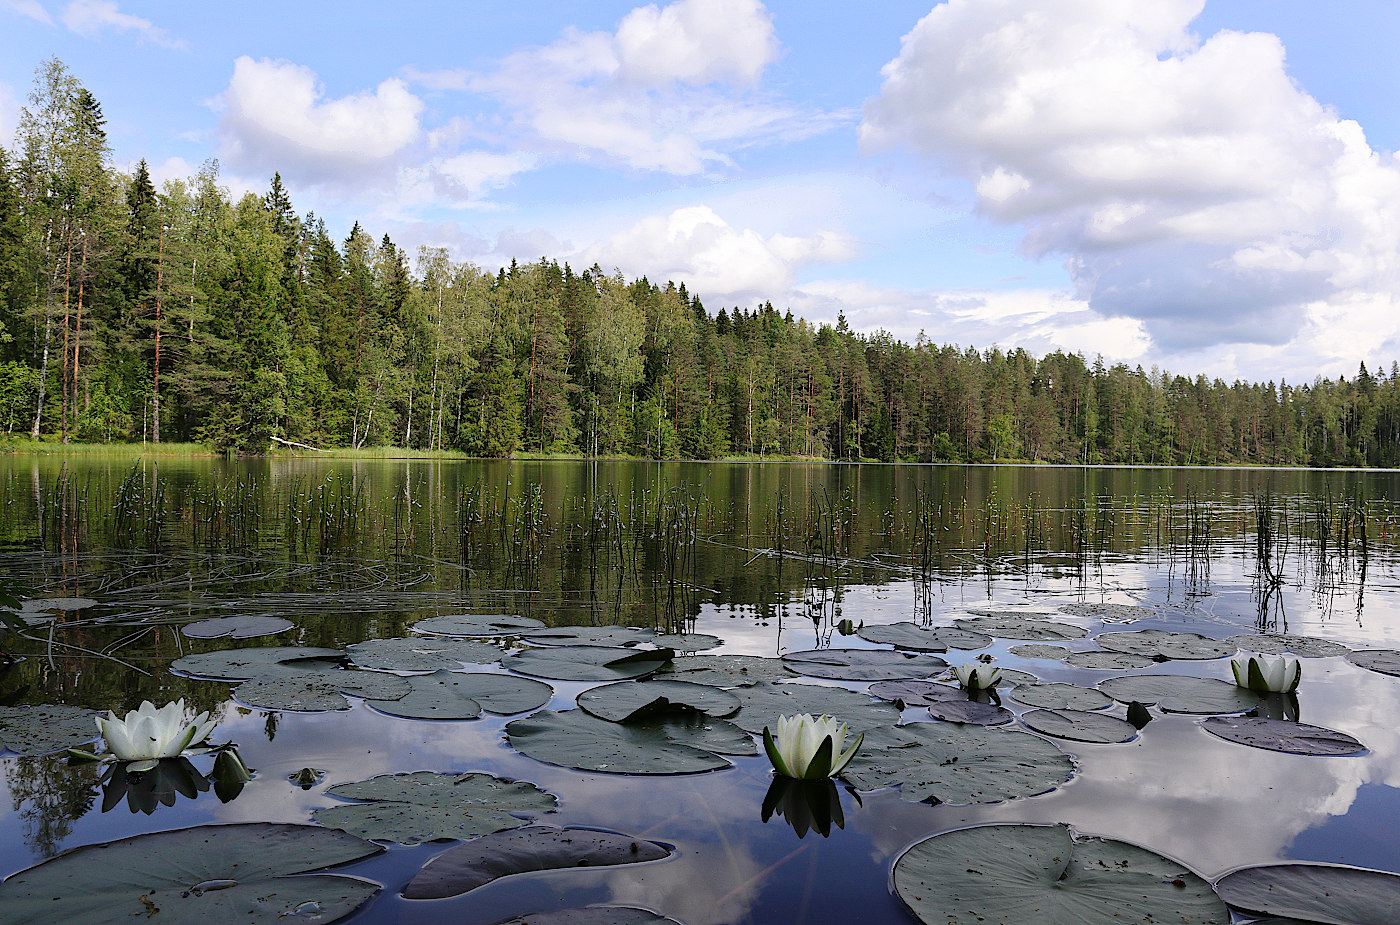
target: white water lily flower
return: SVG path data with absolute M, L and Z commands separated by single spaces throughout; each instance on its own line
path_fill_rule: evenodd
M 1001 669 L 993 666 L 983 665 L 964 664 L 954 667 L 954 672 L 961 686 L 970 690 L 988 689 L 994 687 L 1001 678 Z
M 185 720 L 185 701 L 181 699 L 158 709 L 149 701 L 143 702 L 138 709 L 119 720 L 112 711 L 96 719 L 98 728 L 113 755 L 120 761 L 131 762 L 127 771 L 142 771 L 154 768 L 160 759 L 177 757 L 192 745 L 206 740 L 218 722 L 210 719 L 208 712 L 201 713 L 191 721 Z
M 848 732 L 848 726 L 827 715 L 815 718 L 808 714 L 799 714 L 794 716 L 779 716 L 776 738 L 766 726 L 763 731 L 765 750 L 778 773 L 789 778 L 802 779 L 823 779 L 837 775 L 855 755 L 863 740 L 863 732 L 848 749 L 842 751 Z
M 1296 691 L 1301 677 L 1301 665 L 1298 659 L 1281 656 L 1273 657 L 1266 655 L 1242 655 L 1231 658 L 1231 666 L 1237 685 L 1254 691 L 1275 693 Z

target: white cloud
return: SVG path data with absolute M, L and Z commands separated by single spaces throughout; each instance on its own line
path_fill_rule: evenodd
M 728 80 L 754 84 L 777 54 L 778 44 L 770 17 L 759 0 L 681 0 L 661 10 L 653 4 L 631 10 L 619 23 L 613 43 L 621 76 L 648 83 L 682 81 L 693 85 Z
M 968 179 L 983 213 L 1026 228 L 1023 246 L 1031 255 L 1064 254 L 1081 296 L 1103 314 L 1141 319 L 1163 349 L 1205 351 L 1219 345 L 1258 345 L 1354 372 L 1357 344 L 1373 340 L 1373 321 L 1382 320 L 1381 338 L 1400 338 L 1400 266 L 1400 170 L 1393 155 L 1371 150 L 1359 126 L 1318 103 L 1289 77 L 1280 40 L 1271 35 L 1222 32 L 1203 41 L 1188 30 L 1205 0 L 950 0 L 926 15 L 904 39 L 899 56 L 885 66 L 882 93 L 868 105 L 860 136 L 867 149 L 907 145 Z
M 0 8 L 6 9 L 16 14 L 29 18 L 46 25 L 52 25 L 53 19 L 45 8 L 36 0 L 0 0 Z
M 135 32 L 145 41 L 171 48 L 184 48 L 184 42 L 146 19 L 121 12 L 114 0 L 71 0 L 61 15 L 62 21 L 71 30 L 86 37 L 93 38 L 105 31 Z M 40 9 L 44 16 L 47 22 L 47 13 Z
M 0 83 L 0 145 L 8 150 L 13 148 L 13 138 L 19 122 L 20 103 L 12 90 L 5 83 Z

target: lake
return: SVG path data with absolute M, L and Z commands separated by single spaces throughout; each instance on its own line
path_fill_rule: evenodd
M 1111 677 L 1173 675 L 1233 682 L 1227 652 L 1178 659 L 1169 648 L 1094 668 L 1069 663 L 1066 652 L 1100 651 L 1098 637 L 1153 629 L 1220 640 L 1259 633 L 1316 637 L 1355 650 L 1400 648 L 1400 473 L 1356 471 L 587 462 L 106 459 L 0 458 L 0 552 L 6 576 L 51 601 L 8 646 L 23 658 L 0 675 L 0 705 L 58 704 L 119 712 L 179 698 L 219 719 L 212 742 L 232 741 L 254 777 L 225 802 L 211 785 L 213 756 L 193 758 L 194 776 L 146 785 L 52 754 L 1 758 L 0 870 L 9 875 L 66 850 L 146 833 L 219 823 L 312 823 L 314 811 L 348 803 L 329 788 L 394 772 L 481 773 L 529 783 L 557 798 L 553 812 L 528 814 L 532 824 L 605 830 L 663 846 L 665 860 L 514 875 L 448 899 L 403 899 L 401 890 L 454 841 L 398 845 L 337 870 L 383 886 L 343 922 L 491 924 L 534 912 L 599 904 L 639 906 L 684 923 L 917 922 L 891 887 L 891 866 L 907 847 L 937 833 L 983 823 L 1068 823 L 1078 831 L 1144 846 L 1212 879 L 1233 868 L 1292 858 L 1400 871 L 1400 848 L 1391 823 L 1400 807 L 1400 679 L 1361 667 L 1339 654 L 1305 656 L 1298 696 L 1283 717 L 1354 736 L 1365 750 L 1340 757 L 1281 753 L 1226 740 L 1206 729 L 1207 715 L 1148 704 L 1151 722 L 1114 744 L 1031 733 L 1013 683 L 999 685 L 1013 722 L 977 733 L 1033 737 L 1070 757 L 1064 775 L 1001 800 L 907 799 L 916 785 L 863 789 L 838 781 L 808 818 L 801 798 L 764 809 L 774 775 L 750 727 L 739 748 L 704 754 L 719 769 L 658 775 L 582 770 L 529 740 L 531 709 L 455 720 L 395 716 L 390 698 L 351 695 L 332 710 L 269 708 L 284 689 L 199 678 L 202 654 L 236 647 L 299 646 L 338 650 L 379 638 L 487 646 L 550 687 L 544 709 L 576 716 L 575 699 L 601 682 L 537 674 L 540 655 L 568 642 L 633 643 L 624 655 L 654 650 L 651 633 L 667 635 L 673 679 L 715 680 L 679 669 L 709 655 L 776 657 L 821 650 L 895 652 L 874 627 L 908 622 L 910 638 L 937 629 L 994 629 L 988 644 L 936 653 L 954 666 L 984 657 L 1046 683 L 1095 688 Z M 949 728 L 917 703 L 870 698 L 886 655 L 791 658 L 778 683 L 840 688 L 909 722 Z M 424 634 L 441 617 L 520 620 L 495 636 Z M 290 627 L 249 638 L 196 638 L 183 629 L 211 618 L 236 618 L 236 626 Z M 355 660 L 394 682 L 428 669 L 397 667 L 389 652 Z M 516 682 L 523 672 L 465 657 L 451 667 Z M 766 709 L 748 686 L 727 685 L 746 705 L 733 718 L 741 728 Z M 623 630 L 521 639 L 552 627 L 638 626 L 634 639 Z M 1019 625 L 1038 620 L 1069 628 L 1011 638 Z M 1121 720 L 1130 698 L 1082 707 Z M 595 745 L 612 725 L 570 732 Z M 345 666 L 310 665 L 344 679 Z M 936 679 L 941 667 L 901 675 Z M 868 733 L 871 753 L 891 742 Z

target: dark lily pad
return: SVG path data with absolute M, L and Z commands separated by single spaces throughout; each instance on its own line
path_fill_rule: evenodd
M 396 700 L 366 700 L 367 705 L 381 712 L 398 717 L 440 720 L 473 719 L 483 711 L 508 715 L 537 709 L 547 703 L 553 695 L 553 688 L 541 681 L 499 673 L 449 671 L 444 669 L 430 674 L 405 678 L 411 689 L 408 694 Z
M 405 678 L 380 672 L 327 668 L 319 670 L 294 671 L 249 679 L 233 690 L 234 698 L 248 706 L 273 710 L 298 711 L 327 711 L 348 709 L 350 705 L 343 694 L 381 701 L 395 700 L 407 695 L 413 689 Z
M 1346 655 L 1347 661 L 1362 668 L 1391 676 L 1400 676 L 1400 651 L 1389 649 L 1373 649 L 1371 650 L 1355 650 Z
M 1179 633 L 1153 629 L 1135 631 L 1100 634 L 1095 640 L 1102 649 L 1138 655 L 1160 661 L 1170 659 L 1193 660 L 1213 659 L 1231 655 L 1238 651 L 1237 647 L 1228 641 L 1222 641 L 1194 633 Z
M 638 907 L 601 905 L 528 914 L 499 922 L 494 925 L 681 925 L 675 920 Z
M 465 839 L 526 825 L 525 814 L 533 815 L 554 809 L 557 798 L 529 783 L 498 778 L 484 773 L 444 774 L 422 771 L 413 773 L 382 775 L 363 781 L 339 784 L 327 790 L 330 795 L 359 802 L 316 809 L 312 814 L 317 823 L 365 838 L 411 845 L 438 839 Z
M 1075 835 L 1066 825 L 985 825 L 943 833 L 915 844 L 896 860 L 893 870 L 894 891 L 924 925 L 1155 925 L 1169 921 L 1178 925 L 1228 925 L 1231 915 L 1207 882 L 1176 862 L 1140 847 L 1116 840 Z
M 1360 741 L 1345 733 L 1313 725 L 1271 718 L 1242 716 L 1226 717 L 1215 716 L 1202 721 L 1201 725 L 1209 732 L 1230 741 L 1267 750 L 1294 754 L 1324 756 L 1344 756 L 1361 754 L 1367 749 Z
M 430 860 L 409 883 L 401 894 L 408 899 L 435 899 L 459 895 L 506 876 L 544 870 L 618 865 L 658 860 L 671 854 L 666 846 L 643 839 L 588 829 L 528 826 L 482 837 L 447 851 Z
M 6 879 L 0 887 L 0 904 L 10 922 L 81 922 L 85 925 L 114 925 L 151 920 L 180 925 L 206 925 L 217 922 L 284 924 L 293 921 L 331 922 L 350 914 L 379 889 L 378 884 L 345 875 L 304 873 L 357 860 L 382 850 L 379 846 L 344 832 L 311 825 L 250 823 L 206 826 L 153 833 L 75 849 Z
M 346 651 L 351 661 L 360 668 L 394 671 L 436 671 L 442 669 L 459 669 L 465 664 L 493 664 L 499 661 L 505 653 L 496 645 L 447 637 L 418 637 L 372 639 L 348 646 Z
M 1087 630 L 1074 625 L 1035 617 L 1003 614 L 999 615 L 988 615 L 956 619 L 955 623 L 962 629 L 986 634 L 994 637 L 1019 640 L 1056 642 L 1061 640 L 1082 638 L 1087 635 Z
M 1288 634 L 1268 633 L 1270 634 L 1246 634 L 1229 637 L 1225 642 L 1237 646 L 1240 651 L 1274 655 L 1292 654 L 1303 657 L 1319 657 L 1346 656 L 1351 650 L 1347 646 L 1317 637 Z
M 1009 696 L 1014 700 L 1025 705 L 1050 710 L 1072 710 L 1087 711 L 1098 710 L 1111 706 L 1113 699 L 1097 690 L 1066 683 L 1045 683 L 1019 686 L 1010 691 Z
M 1010 722 L 1015 718 L 1013 713 L 993 703 L 970 699 L 967 690 L 957 686 L 920 680 L 896 680 L 875 683 L 870 689 L 871 694 L 886 700 L 897 701 L 906 705 L 925 706 L 932 717 L 946 722 L 969 723 L 980 725 L 998 725 Z
M 92 742 L 98 737 L 96 723 L 97 711 L 72 706 L 40 704 L 36 705 L 0 706 L 0 744 L 6 750 L 22 755 L 35 756 L 48 754 Z
M 1037 643 L 1012 645 L 1009 650 L 1011 654 L 1021 657 L 1028 658 L 1062 660 L 1070 654 L 1070 650 L 1063 646 L 1051 644 Z
M 1099 690 L 1122 703 L 1139 702 L 1146 705 L 1157 705 L 1162 711 L 1200 714 L 1241 712 L 1252 709 L 1261 702 L 1263 696 L 1224 681 L 1175 675 L 1129 675 L 1106 679 L 1098 684 Z
M 1095 670 L 1123 670 L 1143 668 L 1156 664 L 1156 660 L 1146 656 L 1123 652 L 1091 650 L 1071 653 L 1064 660 L 1069 664 L 1079 668 Z
M 1215 885 L 1218 895 L 1231 906 L 1254 913 L 1286 917 L 1329 925 L 1392 925 L 1400 920 L 1400 877 L 1393 873 L 1335 865 L 1308 863 L 1284 863 L 1241 868 L 1218 879 Z
M 183 626 L 180 631 L 188 637 L 207 639 L 229 636 L 235 639 L 251 638 L 279 633 L 295 627 L 291 621 L 278 617 L 251 615 L 236 616 L 206 619 Z
M 497 614 L 491 615 L 462 614 L 441 616 L 425 619 L 414 624 L 412 628 L 415 632 L 451 636 L 492 636 L 517 635 L 546 628 L 545 624 L 537 619 L 512 615 Z
M 907 743 L 878 748 L 878 738 L 867 737 L 865 746 L 839 775 L 860 791 L 899 786 L 903 800 L 958 804 L 989 803 L 1047 792 L 1071 779 L 1073 767 L 1070 757 L 1043 738 L 1027 733 L 992 727 L 946 723 L 908 723 L 896 729 Z
M 722 644 L 723 640 L 710 634 L 690 633 L 657 634 L 650 640 L 651 644 L 657 647 L 670 649 L 678 653 L 686 653 L 700 651 L 714 648 Z
M 99 601 L 78 597 L 64 597 L 62 598 L 33 598 L 22 601 L 18 612 L 22 614 L 34 614 L 43 612 L 58 611 L 72 612 L 89 608 L 97 605 Z
M 501 659 L 501 663 L 509 669 L 531 676 L 559 680 L 582 681 L 613 681 L 640 677 L 651 674 L 666 666 L 673 654 L 670 650 L 660 649 L 638 650 L 613 646 L 561 646 L 527 650 Z
M 564 645 L 633 646 L 651 641 L 656 634 L 650 629 L 628 626 L 593 626 L 574 625 L 570 626 L 548 627 L 523 634 L 527 641 L 536 644 Z
M 948 646 L 939 636 L 937 630 L 919 626 L 911 622 L 899 622 L 892 624 L 862 626 L 855 632 L 859 637 L 873 643 L 890 645 L 899 648 L 925 652 L 946 652 Z
M 924 677 L 940 671 L 947 667 L 947 661 L 930 654 L 910 655 L 899 651 L 868 649 L 819 649 L 789 653 L 783 656 L 784 662 L 800 673 L 821 678 L 868 681 Z
M 1061 612 L 1080 617 L 1100 620 L 1107 623 L 1128 623 L 1155 616 L 1154 610 L 1147 607 L 1114 603 L 1068 603 L 1058 608 Z
M 741 655 L 704 655 L 676 658 L 669 667 L 659 673 L 661 677 L 720 687 L 734 687 L 751 685 L 763 681 L 773 682 L 786 680 L 796 677 L 796 673 L 784 665 L 781 659 Z
M 741 704 L 735 695 L 720 688 L 681 681 L 653 679 L 639 682 L 629 681 L 605 685 L 584 691 L 577 697 L 577 706 L 590 714 L 609 721 L 626 723 L 648 716 L 667 713 L 693 711 L 717 717 L 727 717 L 738 711 Z
M 1100 713 L 1066 709 L 1041 709 L 1027 712 L 1020 719 L 1032 730 L 1057 738 L 1091 743 L 1112 744 L 1128 742 L 1136 736 L 1138 729 L 1127 721 Z
M 765 727 L 776 729 L 779 717 L 806 713 L 813 716 L 828 715 L 847 724 L 851 733 L 856 734 L 881 726 L 892 726 L 899 722 L 900 711 L 889 704 L 875 700 L 867 695 L 837 687 L 797 683 L 773 684 L 763 682 L 751 686 L 732 690 L 742 703 L 740 711 L 730 718 L 732 722 L 751 733 L 760 734 Z
M 279 674 L 288 671 L 312 670 L 344 659 L 345 652 L 336 649 L 296 646 L 271 646 L 234 648 L 184 656 L 171 663 L 170 668 L 177 673 L 199 678 L 222 680 L 246 680 L 256 677 Z
M 558 712 L 544 710 L 506 724 L 505 730 L 510 744 L 522 753 L 544 763 L 590 771 L 639 774 L 681 774 L 714 770 L 730 766 L 730 762 L 720 755 L 757 755 L 756 744 L 747 732 L 727 721 L 697 714 L 660 716 L 625 724 L 599 719 L 577 709 Z

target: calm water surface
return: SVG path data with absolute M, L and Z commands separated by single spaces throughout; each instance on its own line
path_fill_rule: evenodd
M 763 823 L 759 811 L 772 777 L 766 758 L 739 758 L 726 771 L 644 778 L 560 769 L 514 752 L 501 733 L 510 716 L 451 722 L 390 718 L 363 705 L 325 714 L 251 710 L 230 699 L 231 684 L 180 678 L 165 667 L 182 654 L 239 645 L 341 645 L 406 634 L 417 619 L 451 613 L 515 613 L 557 624 L 625 623 L 720 636 L 715 654 L 777 655 L 810 648 L 871 646 L 841 632 L 841 622 L 946 625 L 973 605 L 1102 602 L 1148 605 L 1155 615 L 1125 627 L 1060 615 L 1091 632 L 1160 627 L 1222 638 L 1256 630 L 1316 635 L 1357 648 L 1400 647 L 1397 558 L 1400 475 L 1374 472 L 586 463 L 71 461 L 0 459 L 0 555 L 7 573 L 45 597 L 92 597 L 99 605 L 62 616 L 14 646 L 26 658 L 0 676 L 0 703 L 65 703 L 118 711 L 182 697 L 221 716 L 215 741 L 234 740 L 256 777 L 231 803 L 206 792 L 142 814 L 121 803 L 104 812 L 99 770 L 50 758 L 0 758 L 8 800 L 0 804 L 0 872 L 9 874 L 72 847 L 184 826 L 251 821 L 308 822 L 332 785 L 397 771 L 485 772 L 532 782 L 560 798 L 549 824 L 601 827 L 676 846 L 667 862 L 515 876 L 448 901 L 402 901 L 397 892 L 445 843 L 397 847 L 345 869 L 385 885 L 349 922 L 492 922 L 535 911 L 605 902 L 642 905 L 686 923 L 913 922 L 889 887 L 890 865 L 907 845 L 938 832 L 977 822 L 1061 822 L 1173 856 L 1210 879 L 1234 867 L 1292 857 L 1400 871 L 1400 847 L 1388 823 L 1400 808 L 1400 680 L 1360 669 L 1339 657 L 1305 659 L 1300 719 L 1357 736 L 1370 750 L 1353 758 L 1300 757 L 1247 748 L 1209 736 L 1192 716 L 1160 715 L 1127 745 L 1055 743 L 1076 760 L 1074 779 L 1046 795 L 962 807 L 904 802 L 894 790 L 860 794 L 838 787 L 845 828 L 801 836 L 779 816 Z M 295 629 L 259 640 L 186 639 L 179 626 L 208 616 L 283 615 Z M 1010 654 L 1017 641 L 998 639 L 987 651 L 1001 665 L 1088 686 L 1114 674 Z M 1169 662 L 1140 671 L 1230 678 L 1228 660 Z M 1269 566 L 1282 583 L 1260 583 L 1260 505 L 1272 528 Z M 550 709 L 567 709 L 586 683 L 555 681 Z M 326 772 L 307 790 L 287 779 L 304 767 Z M 905 721 L 929 719 L 912 706 Z

